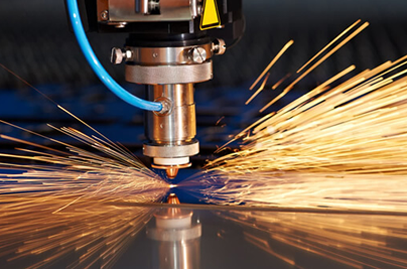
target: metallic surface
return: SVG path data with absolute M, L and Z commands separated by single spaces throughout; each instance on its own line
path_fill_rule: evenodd
M 111 63 L 118 65 L 116 64 L 121 64 L 124 58 L 125 58 L 125 54 L 120 48 L 114 47 L 111 51 L 111 59 L 110 57 Z
M 117 47 L 113 47 L 111 50 L 111 55 L 110 59 L 111 63 L 117 65 L 122 63 L 123 61 L 124 60 L 131 59 L 133 54 L 133 52 L 132 51 L 127 49 L 123 50 L 122 49 Z
M 171 167 L 166 169 L 166 174 L 169 179 L 175 179 L 175 178 L 177 175 L 179 171 L 179 168 L 175 167 Z
M 163 114 L 152 112 L 146 112 L 145 129 L 145 134 L 149 142 L 143 145 L 143 154 L 154 158 L 154 163 L 158 165 L 157 168 L 165 169 L 169 178 L 173 178 L 178 174 L 178 169 L 189 166 L 189 157 L 199 153 L 199 142 L 195 139 L 196 133 L 196 120 L 193 84 L 176 84 L 172 85 L 163 85 L 147 86 L 147 98 L 150 100 L 160 100 L 165 99 L 171 101 L 171 108 L 167 113 Z
M 178 144 L 172 145 L 156 144 L 151 143 L 143 146 L 143 151 L 144 155 L 152 157 L 173 158 L 187 156 L 191 156 L 195 155 L 199 153 L 199 142 L 194 139 L 188 143 L 184 142 Z M 153 132 L 155 131 L 150 131 Z
M 128 82 L 136 83 L 141 84 L 147 84 L 151 85 L 158 84 L 162 85 L 165 84 L 178 84 L 195 83 L 207 81 L 212 79 L 213 77 L 212 61 L 209 61 L 202 64 L 196 65 L 189 65 L 167 66 L 146 66 L 130 65 L 126 65 L 125 72 L 125 77 Z
M 196 48 L 192 48 L 189 53 L 189 58 L 195 63 L 201 64 L 206 61 L 208 54 L 207 56 L 207 51 L 202 47 L 194 47 Z
M 147 0 L 136 0 L 136 12 L 139 13 L 144 14 L 148 14 L 150 10 L 149 9 L 149 2 L 151 1 Z
M 152 142 L 153 145 L 157 145 L 159 146 L 165 144 L 169 146 L 181 146 L 184 144 L 190 144 L 193 140 L 196 134 L 196 123 L 194 95 L 194 89 L 192 84 L 177 84 L 173 85 L 163 85 L 147 86 L 147 98 L 150 100 L 156 100 L 159 98 L 168 98 L 172 103 L 172 107 L 167 116 L 151 112 L 146 112 L 146 126 L 145 133 L 148 140 Z
M 214 54 L 218 55 L 222 55 L 226 52 L 227 48 L 225 41 L 222 39 L 216 39 L 213 44 L 211 49 Z
M 159 0 L 159 14 L 154 14 L 148 15 L 150 8 L 145 6 L 146 2 L 148 2 L 149 6 L 151 1 L 142 1 L 140 2 L 144 2 L 136 8 L 136 1 L 120 0 L 113 0 L 103 1 L 99 0 L 97 5 L 102 5 L 104 4 L 99 2 L 108 2 L 109 18 L 109 22 L 138 22 L 161 21 L 187 21 L 192 20 L 196 13 L 197 13 L 197 9 L 196 5 L 191 8 L 190 0 L 179 0 L 175 1 L 171 0 Z M 139 9 L 140 13 L 134 12 Z
M 127 49 L 132 51 L 132 57 L 126 60 L 127 63 L 142 65 L 174 65 L 191 64 L 196 63 L 193 59 L 191 52 L 199 48 L 200 51 L 206 53 L 206 59 L 210 59 L 213 55 L 212 50 L 212 43 L 197 46 L 170 47 L 127 47 Z
M 172 179 L 176 177 L 180 168 L 190 167 L 189 157 L 199 153 L 199 142 L 195 139 L 196 133 L 196 122 L 193 83 L 208 81 L 213 77 L 211 60 L 213 44 L 208 43 L 198 46 L 168 47 L 126 47 L 129 56 L 124 58 L 119 55 L 120 61 L 113 55 L 122 52 L 117 50 L 113 50 L 112 57 L 113 62 L 122 62 L 126 58 L 126 65 L 125 72 L 127 81 L 147 85 L 147 99 L 162 103 L 164 109 L 159 113 L 146 112 L 145 133 L 149 143 L 143 145 L 143 154 L 153 158 L 153 167 L 165 170 L 168 178 Z
M 154 214 L 156 221 L 156 227 L 148 228 L 146 232 L 148 237 L 154 241 L 153 246 L 153 268 L 166 269 L 196 269 L 200 268 L 200 238 L 202 235 L 202 225 L 192 220 L 193 210 L 174 208 L 166 208 L 158 211 Z M 173 204 L 179 204 L 179 200 L 175 194 L 169 194 L 168 203 Z

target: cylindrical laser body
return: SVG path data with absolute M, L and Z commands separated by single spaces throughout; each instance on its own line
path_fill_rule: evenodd
M 145 133 L 149 142 L 143 146 L 144 155 L 154 158 L 154 165 L 178 166 L 175 168 L 183 168 L 178 165 L 189 165 L 189 157 L 199 153 L 199 142 L 195 139 L 196 133 L 196 120 L 193 84 L 168 84 L 164 85 L 151 85 L 147 86 L 147 94 L 148 100 L 161 102 L 167 106 L 168 112 L 164 113 L 150 112 L 146 112 L 146 120 Z
M 147 95 L 149 100 L 163 101 L 166 99 L 171 103 L 171 107 L 168 113 L 162 115 L 152 112 L 146 112 L 146 127 L 145 132 L 147 139 L 155 144 L 161 144 L 182 145 L 183 143 L 192 141 L 196 135 L 196 121 L 194 95 L 194 89 L 193 84 L 173 84 L 171 85 L 151 85 L 147 86 Z

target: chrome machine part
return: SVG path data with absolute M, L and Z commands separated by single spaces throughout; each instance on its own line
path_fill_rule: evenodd
M 172 179 L 176 176 L 180 168 L 190 167 L 190 157 L 199 153 L 199 142 L 195 139 L 196 133 L 196 121 L 193 83 L 208 81 L 213 77 L 211 58 L 214 54 L 212 41 L 196 45 L 149 47 L 128 46 L 123 50 L 115 48 L 112 51 L 112 63 L 126 61 L 126 80 L 130 82 L 147 85 L 147 99 L 163 103 L 164 110 L 159 113 L 146 112 L 146 118 L 145 133 L 148 141 L 143 148 L 143 154 L 153 158 L 153 167 L 166 170 L 167 176 Z
M 195 46 L 171 47 L 127 47 L 125 51 L 131 51 L 131 57 L 126 58 L 126 68 L 125 72 L 126 80 L 134 83 L 151 85 L 160 84 L 176 84 L 197 83 L 210 80 L 213 76 L 212 61 L 208 60 L 213 56 L 212 43 L 209 43 L 201 45 Z
M 132 57 L 132 53 L 134 53 L 130 50 L 122 50 L 121 48 L 113 47 L 111 51 L 111 57 L 110 59 L 111 63 L 115 64 L 116 65 L 120 64 L 124 61 L 123 60 L 131 59 Z
M 206 59 L 203 61 L 201 63 L 213 56 L 212 47 L 213 47 L 212 43 L 205 43 L 207 44 L 189 46 L 175 47 L 133 47 L 129 46 L 125 49 L 132 51 L 132 57 L 126 60 L 132 64 L 145 65 L 176 65 L 191 64 L 196 63 L 193 59 L 195 50 L 200 50 L 202 54 L 206 54 Z
M 111 63 L 116 64 L 126 63 L 125 72 L 126 80 L 133 83 L 148 85 L 148 93 L 150 100 L 160 101 L 164 105 L 161 113 L 148 112 L 146 117 L 147 121 L 146 132 L 148 142 L 144 147 L 144 154 L 153 157 L 154 166 L 166 170 L 169 177 L 175 177 L 179 168 L 189 167 L 189 157 L 195 155 L 199 152 L 199 145 L 195 138 L 196 131 L 195 112 L 195 107 L 193 99 L 193 84 L 211 80 L 213 76 L 212 63 L 212 56 L 223 54 L 226 49 L 226 44 L 233 44 L 238 41 L 243 34 L 244 28 L 244 21 L 242 0 L 103 0 L 77 0 L 83 24 L 86 30 L 102 33 L 127 33 L 128 37 L 125 43 L 125 48 L 112 48 Z
M 156 101 L 167 100 L 172 104 L 170 110 L 165 113 L 146 112 L 146 119 L 145 134 L 149 142 L 144 145 L 143 150 L 144 155 L 148 156 L 153 158 L 153 167 L 165 169 L 168 177 L 172 178 L 176 176 L 178 169 L 190 166 L 189 157 L 199 153 L 199 142 L 195 139 L 196 133 L 196 118 L 195 113 L 194 90 L 193 84 L 170 84 L 166 85 L 151 85 L 147 86 L 147 99 Z
M 130 65 L 126 65 L 125 72 L 125 77 L 128 82 L 151 85 L 152 84 L 178 84 L 195 83 L 207 81 L 213 79 L 212 62 L 210 61 L 199 65 L 188 65 L 148 66 Z

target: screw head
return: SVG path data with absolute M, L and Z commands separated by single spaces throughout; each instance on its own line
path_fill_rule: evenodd
M 111 51 L 111 57 L 110 59 L 112 64 L 113 64 L 117 65 L 122 63 L 125 56 L 121 48 L 113 47 Z
M 216 39 L 212 45 L 212 48 L 213 52 L 217 55 L 223 55 L 226 51 L 226 45 L 225 41 L 221 39 Z
M 191 60 L 195 63 L 199 63 L 200 64 L 206 61 L 207 57 L 207 53 L 205 49 L 201 47 L 197 47 L 190 50 L 190 56 Z
M 108 10 L 105 10 L 101 12 L 100 16 L 102 20 L 108 20 L 109 18 L 109 14 Z

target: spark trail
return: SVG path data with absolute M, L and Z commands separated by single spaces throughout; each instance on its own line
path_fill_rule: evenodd
M 340 268 L 378 268 L 407 268 L 407 258 L 405 246 L 407 240 L 406 233 L 406 216 L 394 216 L 326 214 L 267 212 L 252 211 L 248 212 L 236 211 L 225 212 L 219 210 L 218 215 L 244 227 L 245 240 L 295 268 L 309 268 L 307 260 L 302 258 L 302 253 L 308 253 L 309 257 L 321 257 L 322 264 L 326 258 L 335 265 L 340 264 Z
M 204 171 L 180 185 L 194 192 L 193 186 L 200 185 L 199 194 L 204 195 L 206 202 L 218 204 L 289 207 L 294 208 L 334 208 L 394 212 L 407 212 L 404 187 L 407 170 L 407 126 L 405 118 L 407 111 L 407 56 L 393 62 L 388 61 L 371 70 L 365 70 L 343 82 L 343 78 L 355 70 L 355 66 L 349 67 L 278 111 L 268 114 L 237 135 L 232 141 L 238 140 L 242 144 L 238 151 L 209 162 Z M 363 25 L 353 32 L 347 31 L 350 35 L 336 45 L 331 41 L 332 50 L 323 47 L 324 54 L 319 53 L 313 58 L 316 63 L 308 62 L 301 70 L 300 78 L 314 69 L 342 45 L 367 25 Z M 297 78 L 278 96 L 276 100 L 289 91 L 300 79 Z M 350 26 L 355 27 L 358 22 Z
M 101 155 L 52 139 L 52 141 L 66 146 L 67 151 L 61 151 L 42 145 L 2 135 L 4 139 L 29 145 L 29 149 L 19 148 L 24 154 L 0 154 L 4 158 L 11 158 L 34 162 L 33 164 L 0 163 L 0 167 L 21 171 L 21 173 L 1 175 L 0 194 L 0 260 L 7 261 L 6 265 L 11 267 L 41 268 L 70 257 L 70 268 L 86 268 L 95 264 L 105 268 L 111 267 L 131 240 L 150 218 L 150 209 L 115 205 L 115 203 L 122 202 L 148 203 L 161 201 L 169 189 L 169 185 L 140 162 L 123 148 L 97 136 L 88 136 L 77 130 L 70 128 L 61 128 L 60 131 L 99 151 Z M 26 259 L 31 261 L 27 266 Z M 79 255 L 77 261 L 74 255 Z
M 20 266 L 28 268 L 40 268 L 70 257 L 70 268 L 86 268 L 95 264 L 105 268 L 111 267 L 131 240 L 150 218 L 149 209 L 114 205 L 118 202 L 133 202 L 140 203 L 161 201 L 170 188 L 166 183 L 123 148 L 96 136 L 88 136 L 77 130 L 70 128 L 61 128 L 60 131 L 99 151 L 100 155 L 51 139 L 52 141 L 66 146 L 67 151 L 56 150 L 42 145 L 2 135 L 2 138 L 29 145 L 30 149 L 19 149 L 23 155 L 0 154 L 0 156 L 34 162 L 33 164 L 1 163 L 2 167 L 26 172 L 15 174 L 4 174 L 0 177 L 3 181 L 0 187 L 0 262 L 3 258 L 11 268 Z M 25 263 L 26 258 L 36 262 Z M 75 261 L 75 253 L 80 257 Z
M 133 238 L 151 218 L 151 209 L 140 207 L 127 207 L 122 202 L 148 203 L 161 201 L 170 188 L 169 184 L 142 164 L 139 160 L 124 148 L 112 142 L 64 108 L 58 107 L 94 131 L 96 135 L 89 136 L 84 133 L 69 127 L 57 128 L 51 125 L 49 127 L 75 139 L 92 150 L 90 151 L 41 135 L 6 122 L 0 122 L 30 133 L 64 147 L 62 150 L 4 135 L 0 137 L 27 146 L 15 149 L 22 154 L 10 154 L 0 153 L 2 160 L 0 167 L 4 172 L 0 176 L 0 264 L 6 268 L 42 268 L 62 262 L 71 265 L 67 268 L 88 268 L 95 265 L 104 268 L 110 268 L 124 251 Z M 4 171 L 13 170 L 8 175 Z

